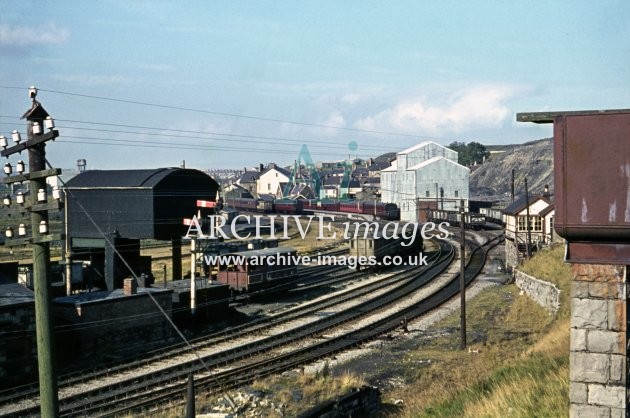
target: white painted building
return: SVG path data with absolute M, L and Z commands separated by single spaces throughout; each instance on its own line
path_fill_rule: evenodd
M 547 195 L 530 196 L 528 200 L 524 196 L 518 199 L 503 210 L 503 216 L 505 223 L 505 237 L 506 265 L 511 268 L 517 266 L 520 260 L 527 255 L 527 245 L 529 240 L 530 251 L 534 252 L 546 245 L 562 240 L 554 231 L 554 225 L 555 211 L 554 204 L 550 202 L 548 194 Z M 527 220 L 529 211 L 529 226 Z
M 283 188 L 290 181 L 290 172 L 283 168 L 279 167 L 272 163 L 268 167 L 268 168 L 261 173 L 257 181 L 257 192 L 259 195 L 264 194 L 272 194 L 278 197 L 282 197 Z
M 418 222 L 417 203 L 419 199 L 426 200 L 439 198 L 444 210 L 457 210 L 461 198 L 468 207 L 470 169 L 457 163 L 458 157 L 457 152 L 431 141 L 427 141 L 397 153 L 397 158 L 389 168 L 381 171 L 381 200 L 384 202 L 397 204 L 401 212 L 401 220 Z

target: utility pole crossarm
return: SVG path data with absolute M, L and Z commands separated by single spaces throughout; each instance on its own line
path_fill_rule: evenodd
M 8 184 L 33 180 L 56 176 L 61 175 L 61 169 L 57 168 L 43 170 L 37 171 L 33 171 L 28 173 L 16 175 L 11 175 L 13 176 L 3 178 L 3 183 Z
M 9 147 L 1 151 L 0 154 L 3 157 L 8 157 L 8 156 L 16 153 L 20 153 L 25 150 L 39 144 L 42 144 L 50 140 L 53 140 L 59 136 L 59 132 L 57 130 L 53 130 L 47 133 L 39 135 L 23 143 L 17 144 L 11 147 Z

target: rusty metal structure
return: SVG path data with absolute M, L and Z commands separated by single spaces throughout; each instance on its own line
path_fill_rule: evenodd
M 554 123 L 554 170 L 556 195 L 555 207 L 556 213 L 555 228 L 559 235 L 567 240 L 567 262 L 630 265 L 630 109 L 605 110 L 522 113 L 517 114 L 517 122 Z

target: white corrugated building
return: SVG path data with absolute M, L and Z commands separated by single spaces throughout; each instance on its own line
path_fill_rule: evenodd
M 427 141 L 397 153 L 397 158 L 389 168 L 381 171 L 381 200 L 384 202 L 397 204 L 401 211 L 401 220 L 418 222 L 417 200 L 427 200 L 434 199 L 439 196 L 440 205 L 446 210 L 457 210 L 460 199 L 464 199 L 467 207 L 469 196 L 469 183 L 470 169 L 457 163 L 459 153 L 434 142 Z M 439 193 L 443 189 L 443 198 Z

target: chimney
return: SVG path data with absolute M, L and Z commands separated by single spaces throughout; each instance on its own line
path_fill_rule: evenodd
M 259 166 L 259 171 L 261 174 L 264 170 L 264 164 L 260 163 Z
M 123 294 L 126 296 L 137 294 L 137 281 L 133 278 L 125 278 L 124 281 Z

